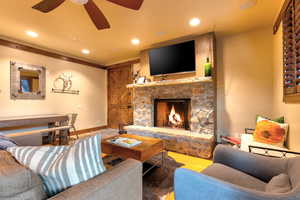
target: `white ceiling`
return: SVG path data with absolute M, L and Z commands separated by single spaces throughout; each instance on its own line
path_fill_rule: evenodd
M 45 48 L 90 60 L 104 65 L 127 59 L 133 58 L 138 56 L 140 50 L 147 48 L 156 43 L 188 35 L 215 31 L 219 34 L 227 34 L 245 31 L 259 27 L 267 26 L 272 24 L 281 6 L 282 0 L 257 0 L 257 6 L 242 11 L 240 8 L 242 2 L 249 0 L 144 0 L 144 3 L 139 11 L 130 10 L 111 3 L 105 0 L 94 0 L 107 17 L 111 25 L 111 29 L 98 31 L 90 20 L 83 7 L 68 0 L 58 8 L 47 14 L 41 13 L 30 8 L 40 0 L 6 0 L 1 2 L 0 13 L 0 36 L 7 37 Z M 188 23 L 192 17 L 199 17 L 201 20 L 201 25 L 197 27 L 190 27 Z M 39 38 L 30 38 L 25 33 L 26 30 L 32 30 L 39 34 Z M 133 46 L 130 41 L 135 37 L 139 38 L 142 43 L 138 46 Z M 91 51 L 91 55 L 83 55 L 80 50 L 85 48 Z

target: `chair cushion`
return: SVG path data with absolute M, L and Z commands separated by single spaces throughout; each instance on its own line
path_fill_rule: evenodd
M 14 196 L 20 193 L 23 193 L 27 191 L 32 190 L 32 188 L 38 188 L 42 187 L 42 182 L 40 178 L 30 170 L 18 164 L 14 159 L 8 152 L 4 151 L 0 151 L 0 195 L 0 199 L 2 199 L 1 197 L 9 197 Z M 41 198 L 45 196 L 45 193 L 39 191 L 39 194 Z
M 280 174 L 280 175 L 273 177 L 270 181 L 266 186 L 265 192 L 277 193 L 284 193 L 288 192 L 292 189 L 289 177 L 287 174 Z
M 101 137 L 100 134 L 78 141 L 73 145 L 69 146 L 53 146 L 31 147 L 16 147 L 8 148 L 8 151 L 11 152 L 18 161 L 31 169 L 42 177 L 46 191 L 49 197 L 54 195 L 72 186 L 88 180 L 102 173 L 106 170 L 101 157 Z
M 214 164 L 207 168 L 201 173 L 229 183 L 243 187 L 249 188 L 250 189 L 254 189 L 260 191 L 265 191 L 265 189 L 266 183 L 260 180 L 242 172 L 222 164 L 216 163 L 214 163 Z

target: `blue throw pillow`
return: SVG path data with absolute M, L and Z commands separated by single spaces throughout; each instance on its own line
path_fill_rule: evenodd
M 1 133 L 0 134 L 0 150 L 5 150 L 10 147 L 14 147 L 17 146 L 17 143 L 12 139 L 8 137 Z

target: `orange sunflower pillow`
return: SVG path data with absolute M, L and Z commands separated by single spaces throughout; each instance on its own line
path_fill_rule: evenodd
M 261 117 L 260 116 L 257 120 L 256 128 L 253 137 L 255 141 L 280 147 L 284 147 L 284 142 L 285 142 L 288 130 L 288 124 L 281 124 Z

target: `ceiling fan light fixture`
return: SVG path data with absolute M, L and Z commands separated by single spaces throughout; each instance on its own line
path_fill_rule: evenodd
M 110 25 L 106 17 L 93 0 L 70 0 L 74 3 L 84 6 L 85 9 L 90 18 L 98 30 L 109 29 Z M 42 0 L 31 8 L 39 11 L 40 12 L 44 13 L 48 13 L 52 11 L 57 8 L 67 0 Z M 106 0 L 123 7 L 135 10 L 139 10 L 144 0 Z
M 84 4 L 88 3 L 89 0 L 71 0 L 72 2 L 80 5 L 84 5 Z

